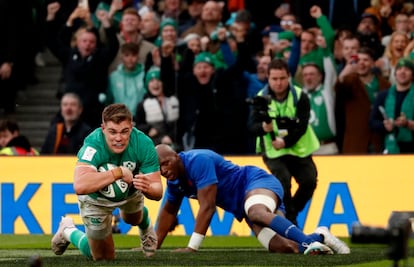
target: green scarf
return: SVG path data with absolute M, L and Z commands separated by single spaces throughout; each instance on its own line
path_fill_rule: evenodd
M 385 148 L 388 154 L 398 154 L 400 151 L 398 146 L 398 142 L 408 142 L 412 141 L 412 134 L 408 128 L 400 127 L 395 129 L 385 137 Z M 402 103 L 401 109 L 401 113 L 404 113 L 408 120 L 412 120 L 414 113 L 414 84 L 412 84 L 405 98 Z M 394 84 L 389 90 L 387 97 L 385 101 L 385 111 L 388 118 L 394 120 L 395 115 L 396 93 L 396 87 Z

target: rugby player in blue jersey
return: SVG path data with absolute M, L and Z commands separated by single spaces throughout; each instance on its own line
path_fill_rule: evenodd
M 196 217 L 195 226 L 187 247 L 174 250 L 178 252 L 194 252 L 198 250 L 204 238 L 217 206 L 233 214 L 238 221 L 245 220 L 263 246 L 270 252 L 289 253 L 318 254 L 349 253 L 349 247 L 343 242 L 334 236 L 324 227 L 307 236 L 298 228 L 284 217 L 283 193 L 283 187 L 277 179 L 266 171 L 255 166 L 239 166 L 225 159 L 220 155 L 211 150 L 197 149 L 176 153 L 170 146 L 161 144 L 156 147 L 162 175 L 167 179 L 166 201 L 157 218 L 157 225 L 158 248 L 160 248 L 171 227 L 174 223 L 184 197 L 198 199 L 200 207 Z

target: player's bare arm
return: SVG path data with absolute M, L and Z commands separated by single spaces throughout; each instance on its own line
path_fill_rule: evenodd
M 144 195 L 149 199 L 158 201 L 162 198 L 163 192 L 163 187 L 161 181 L 161 177 L 160 171 L 155 172 L 146 174 L 139 174 L 135 175 L 133 180 L 133 184 L 136 189 L 141 190 Z
M 93 193 L 99 190 L 112 183 L 118 179 L 122 179 L 126 182 L 130 184 L 132 183 L 132 173 L 126 168 L 121 166 L 119 170 L 110 170 L 103 172 L 98 172 L 96 168 L 92 165 L 85 163 L 77 162 L 74 173 L 74 189 L 76 194 L 80 195 Z
M 176 252 L 193 252 L 197 251 L 201 244 L 203 240 L 211 221 L 211 219 L 214 214 L 216 210 L 216 204 L 217 186 L 216 184 L 210 185 L 198 190 L 197 193 L 197 197 L 200 207 L 196 219 L 195 227 L 187 248 L 181 248 L 174 251 Z
M 196 218 L 196 222 L 194 231 L 200 234 L 205 235 L 210 224 L 212 216 L 213 216 L 216 210 L 216 204 L 217 186 L 216 184 L 210 185 L 198 190 L 197 193 L 197 197 L 199 204 L 199 210 Z
M 157 228 L 156 232 L 158 239 L 157 249 L 159 249 L 161 246 L 171 227 L 176 219 L 177 214 L 180 207 L 171 203 L 167 201 L 161 210 L 158 217 L 157 222 Z

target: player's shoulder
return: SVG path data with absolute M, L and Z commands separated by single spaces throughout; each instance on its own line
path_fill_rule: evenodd
M 223 159 L 222 156 L 211 150 L 205 149 L 191 149 L 193 150 L 184 151 L 179 153 L 179 155 L 181 159 L 185 164 L 186 165 L 190 165 L 193 167 L 206 166 L 204 165 L 214 164 L 222 159 Z
M 104 145 L 106 141 L 103 133 L 101 128 L 98 128 L 93 131 L 85 138 L 84 142 L 83 147 L 92 147 L 96 149 L 97 150 L 104 149 L 105 147 L 105 145 Z
M 154 143 L 151 138 L 141 131 L 133 127 L 133 129 L 130 136 L 130 140 L 127 148 L 128 154 L 134 155 L 140 159 L 141 161 L 143 158 L 147 158 L 152 155 L 156 154 Z
M 104 139 L 103 133 L 101 128 L 97 128 L 91 132 L 84 140 L 84 144 L 89 144 L 102 143 L 102 142 Z
M 183 154 L 193 158 L 210 159 L 217 157 L 223 157 L 214 151 L 207 149 L 193 149 L 191 150 L 182 152 Z
M 151 138 L 137 128 L 133 127 L 132 130 L 130 138 L 130 144 L 133 146 L 141 146 L 142 149 L 142 146 L 149 146 L 154 147 L 154 144 Z
M 106 141 L 103 135 L 101 128 L 97 128 L 86 137 L 83 145 L 79 151 L 77 156 L 79 161 L 87 162 L 91 162 L 99 156 L 97 155 L 102 155 L 106 153 L 106 148 L 105 143 Z

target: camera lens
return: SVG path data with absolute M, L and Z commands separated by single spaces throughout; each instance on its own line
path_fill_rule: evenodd
M 387 244 L 389 241 L 389 234 L 387 230 L 383 228 L 364 226 L 360 224 L 354 224 L 352 228 L 351 242 L 356 243 L 372 243 Z

